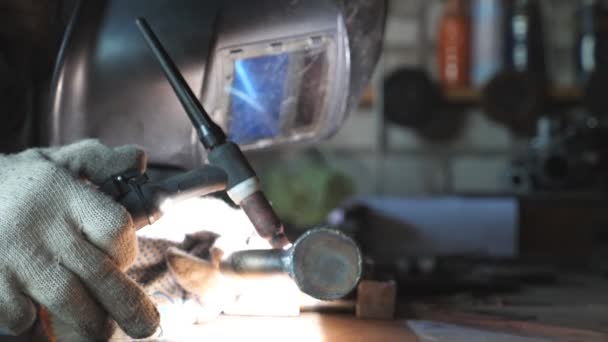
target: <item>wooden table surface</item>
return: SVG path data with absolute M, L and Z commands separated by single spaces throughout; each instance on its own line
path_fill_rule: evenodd
M 387 342 L 398 341 L 402 342 L 413 341 L 418 341 L 416 335 L 409 329 L 405 320 L 384 321 L 380 320 L 361 320 L 349 315 L 307 313 L 297 317 L 286 317 L 280 318 L 272 317 L 239 317 L 223 316 L 211 323 L 196 327 L 198 339 L 191 340 L 224 341 L 262 341 L 267 342 L 282 341 L 297 342 L 301 341 L 312 342 L 316 341 L 323 342 L 344 341 L 363 342 L 378 341 Z

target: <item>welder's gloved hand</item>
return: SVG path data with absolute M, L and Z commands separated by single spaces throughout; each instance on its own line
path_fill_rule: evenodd
M 128 278 L 123 272 L 136 256 L 137 250 L 135 233 L 130 216 L 123 207 L 95 189 L 94 185 L 116 174 L 145 165 L 145 154 L 132 147 L 108 148 L 95 141 L 89 140 L 62 148 L 32 149 L 16 155 L 0 156 L 0 325 L 17 334 L 27 331 L 36 320 L 35 302 L 87 339 L 105 339 L 113 333 L 113 320 L 128 334 L 135 338 L 151 336 L 158 326 L 159 316 L 154 306 L 137 284 Z

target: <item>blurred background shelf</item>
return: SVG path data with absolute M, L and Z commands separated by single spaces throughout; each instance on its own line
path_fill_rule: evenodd
M 480 104 L 481 100 L 482 90 L 478 88 L 463 88 L 459 89 L 450 89 L 443 92 L 448 102 L 457 105 L 465 105 L 474 106 Z M 563 104 L 581 104 L 583 96 L 583 91 L 576 87 L 554 87 L 549 90 L 549 97 L 553 102 Z M 368 87 L 364 92 L 361 102 L 361 106 L 364 108 L 371 108 L 377 99 L 377 93 L 373 87 Z

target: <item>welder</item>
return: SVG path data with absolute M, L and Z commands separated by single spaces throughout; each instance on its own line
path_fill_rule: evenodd
M 153 25 L 206 110 L 232 141 L 245 150 L 312 143 L 331 136 L 355 107 L 378 59 L 381 44 L 385 10 L 385 1 L 350 1 L 328 0 L 300 1 L 193 1 L 143 0 L 76 1 L 56 58 L 48 105 L 38 105 L 34 117 L 39 126 L 22 124 L 14 135 L 35 137 L 17 147 L 23 152 L 0 155 L 0 329 L 19 335 L 33 329 L 42 318 L 39 313 L 49 313 L 73 329 L 84 339 L 106 339 L 112 335 L 115 323 L 127 334 L 135 338 L 149 337 L 158 329 L 159 315 L 153 302 L 136 282 L 124 273 L 137 256 L 137 240 L 132 217 L 125 207 L 97 188 L 110 178 L 131 170 L 187 170 L 207 164 L 207 153 L 196 138 L 196 132 L 137 30 L 134 18 L 145 17 Z M 7 122 L 11 122 L 10 115 L 23 116 L 17 112 L 9 112 Z

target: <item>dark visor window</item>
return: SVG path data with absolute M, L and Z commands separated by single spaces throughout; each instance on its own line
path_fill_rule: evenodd
M 238 60 L 235 63 L 234 81 L 230 90 L 230 114 L 229 136 L 234 142 L 244 144 L 253 142 L 260 139 L 275 137 L 280 134 L 280 122 L 281 106 L 283 101 L 288 72 L 289 55 L 285 54 L 279 55 L 267 56 Z
M 323 50 L 319 49 L 241 59 L 234 61 L 234 75 L 232 83 L 226 91 L 229 95 L 229 111 L 228 134 L 230 139 L 239 144 L 248 144 L 265 139 L 269 139 L 296 132 L 304 131 L 312 128 L 321 114 L 326 99 L 328 71 L 327 56 Z

